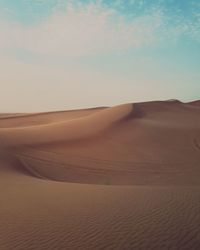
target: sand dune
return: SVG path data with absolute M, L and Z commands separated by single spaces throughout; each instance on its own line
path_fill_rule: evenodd
M 175 100 L 128 104 L 108 108 L 104 107 L 100 108 L 80 110 L 29 114 L 0 114 L 0 186 L 1 190 L 0 201 L 0 250 L 25 249 L 121 249 L 199 249 L 200 243 L 200 112 L 199 101 L 188 103 L 182 103 Z
M 0 135 L 1 145 L 6 146 L 14 146 L 42 144 L 47 143 L 51 143 L 63 141 L 75 140 L 89 137 L 103 130 L 112 125 L 112 124 L 124 119 L 129 116 L 133 109 L 131 103 L 129 106 L 128 104 L 110 108 L 108 108 L 102 111 L 86 116 L 75 119 L 71 118 L 66 121 L 55 121 L 51 123 L 34 126 L 24 126 L 8 128 L 2 128 L 0 131 Z
M 73 119 L 78 117 L 85 116 L 104 109 L 104 107 L 99 107 L 101 108 L 94 108 L 78 110 L 61 111 L 57 112 L 56 111 L 52 112 L 34 113 L 4 114 L 0 114 L 0 120 L 1 118 L 0 127 L 3 128 L 17 127 L 24 126 L 30 126 L 44 124 L 50 123 L 54 122 L 65 121 L 69 119 Z
M 190 185 L 199 184 L 200 140 L 200 109 L 189 104 L 185 104 L 175 100 L 163 102 L 155 102 L 120 105 L 115 107 L 89 110 L 76 111 L 68 113 L 44 113 L 47 123 L 44 123 L 44 117 L 40 114 L 31 115 L 32 119 L 36 119 L 39 125 L 28 123 L 24 118 L 30 119 L 30 116 L 16 116 L 11 118 L 1 119 L 5 127 L 5 119 L 8 127 L 0 128 L 0 147 L 9 151 L 18 158 L 24 167 L 37 176 L 47 179 L 80 183 L 117 184 L 133 185 L 137 184 L 154 185 L 167 185 L 171 184 L 176 185 L 185 184 Z M 13 126 L 9 126 L 9 121 Z M 60 115 L 60 119 L 56 118 Z

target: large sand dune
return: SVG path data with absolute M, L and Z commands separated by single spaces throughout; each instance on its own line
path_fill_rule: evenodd
M 0 119 L 0 184 L 1 191 L 0 200 L 0 250 L 23 249 L 116 249 L 199 249 L 200 245 L 200 102 L 183 103 L 175 100 L 128 104 L 108 108 L 104 107 L 100 108 L 70 111 L 27 114 L 1 114 Z

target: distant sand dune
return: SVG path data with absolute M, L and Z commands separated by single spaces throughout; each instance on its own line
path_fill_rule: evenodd
M 57 122 L 56 120 L 50 124 L 45 124 L 33 126 L 25 126 L 8 128 L 4 128 L 0 129 L 0 135 L 1 145 L 6 146 L 15 146 L 40 144 L 57 142 L 58 141 L 74 140 L 88 137 L 101 131 L 105 129 L 115 123 L 129 116 L 133 109 L 132 104 L 126 104 L 128 105 L 123 105 L 112 108 L 108 108 L 104 110 L 87 116 L 82 118 L 72 119 L 65 121 Z
M 0 128 L 0 147 L 9 151 L 16 156 L 19 161 L 31 174 L 47 179 L 72 182 L 106 184 L 104 183 L 114 184 L 133 185 L 137 184 L 148 185 L 166 185 L 170 184 L 177 185 L 200 185 L 200 180 L 199 176 L 200 172 L 199 165 L 200 159 L 198 138 L 200 130 L 200 109 L 187 104 L 182 103 L 176 100 L 170 100 L 165 102 L 158 101 L 156 102 L 129 104 L 122 105 L 110 108 L 92 109 L 76 111 L 44 113 L 44 118 L 41 113 L 35 115 L 38 124 L 31 124 L 29 118 L 34 119 L 34 114 L 28 115 L 17 116 L 0 120 L 5 125 L 5 119 L 7 123 L 7 127 Z M 48 122 L 44 123 L 45 118 Z M 8 126 L 12 123 L 12 127 Z M 29 123 L 25 120 L 28 119 Z
M 46 124 L 54 122 L 65 121 L 69 119 L 74 119 L 80 117 L 86 116 L 101 110 L 105 109 L 105 107 L 101 107 L 99 108 L 95 108 L 76 110 L 62 111 L 56 112 L 58 111 L 50 112 L 34 113 L 4 114 L 0 114 L 0 128 L 5 128 L 25 126 L 30 126 L 37 125 Z
M 200 100 L 198 100 L 194 101 L 187 104 L 193 105 L 200 106 Z
M 0 250 L 78 250 L 133 250 L 141 249 L 145 250 L 186 249 L 199 250 L 200 242 L 200 110 L 199 101 L 188 103 L 183 103 L 177 100 L 169 100 L 120 105 L 116 107 L 29 114 L 0 114 L 0 121 L 0 237 Z

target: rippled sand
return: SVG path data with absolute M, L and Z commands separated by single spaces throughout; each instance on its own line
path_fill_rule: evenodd
M 32 114 L 1 114 L 0 119 L 0 186 L 1 190 L 0 201 L 0 250 L 47 249 L 51 250 L 70 249 L 121 249 L 199 249 L 200 243 L 200 102 L 184 103 L 177 101 L 167 101 L 165 102 L 152 102 L 120 105 L 112 108 L 99 108 L 83 110 Z

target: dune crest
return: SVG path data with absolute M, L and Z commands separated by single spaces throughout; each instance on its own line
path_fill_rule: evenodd
M 190 103 L 186 104 L 176 100 L 169 100 L 167 101 L 159 101 L 120 105 L 115 107 L 77 111 L 46 113 L 37 115 L 35 117 L 38 123 L 31 125 L 31 121 L 29 116 L 15 117 L 0 120 L 5 125 L 7 122 L 8 127 L 0 128 L 0 149 L 9 151 L 11 155 L 17 158 L 22 166 L 32 175 L 36 177 L 58 181 L 101 184 L 144 185 L 167 185 L 171 184 L 176 185 L 200 185 L 200 171 L 199 167 L 200 157 L 199 151 L 200 147 L 200 109 L 196 106 L 191 105 Z M 31 115 L 32 120 L 35 115 Z
M 133 104 L 127 104 L 109 108 L 107 108 L 101 111 L 98 111 L 93 114 L 86 116 L 78 118 L 65 121 L 57 122 L 56 121 L 50 124 L 44 124 L 40 125 L 19 127 L 5 128 L 0 128 L 0 147 L 7 147 L 27 145 L 43 144 L 47 143 L 51 143 L 59 141 L 75 140 L 92 136 L 102 131 L 116 123 L 122 120 L 127 118 L 133 111 Z

